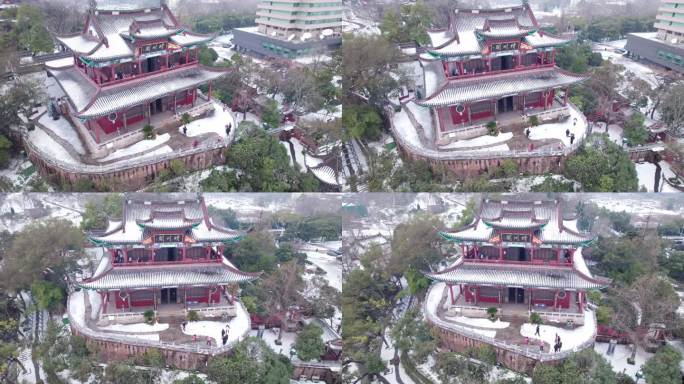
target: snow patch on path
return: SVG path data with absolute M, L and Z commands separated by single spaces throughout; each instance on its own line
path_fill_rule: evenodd
M 572 330 L 545 324 L 540 325 L 540 336 L 535 336 L 536 327 L 537 325 L 530 323 L 523 324 L 520 332 L 522 336 L 537 340 L 541 340 L 552 346 L 555 344 L 555 335 L 558 334 L 562 343 L 561 351 L 572 350 L 589 340 L 594 338 L 596 329 L 595 319 L 591 310 L 586 310 L 584 318 L 585 324 Z
M 104 158 L 99 161 L 104 162 L 115 160 L 124 157 L 137 154 L 141 154 L 161 145 L 166 142 L 170 140 L 170 133 L 164 133 L 166 134 L 159 135 L 153 140 L 143 140 L 130 146 L 116 151 Z M 167 148 L 172 149 L 170 147 L 166 146 L 161 148 L 162 149 Z M 158 154 L 156 149 L 154 154 Z M 148 155 L 152 152 L 144 154 Z
M 145 323 L 136 323 L 134 324 L 116 324 L 103 327 L 100 327 L 100 329 L 110 331 L 122 332 L 135 333 L 143 333 L 160 332 L 165 330 L 169 328 L 169 324 L 165 323 L 156 323 L 152 325 Z

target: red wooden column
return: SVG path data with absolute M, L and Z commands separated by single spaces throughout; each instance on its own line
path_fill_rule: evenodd
M 530 288 L 529 291 L 529 310 L 532 310 L 533 295 L 534 289 Z
M 472 122 L 471 104 L 469 103 L 467 104 L 465 104 L 465 106 L 467 110 L 468 124 L 471 124 Z
M 464 65 L 463 61 L 459 61 L 458 64 L 459 71 L 459 75 L 463 75 L 464 73 Z
M 558 306 L 557 305 L 558 296 L 559 292 L 557 289 L 554 294 L 554 310 L 557 310 Z
M 453 286 L 452 284 L 448 284 L 450 296 L 452 306 L 453 305 L 455 305 L 455 299 L 453 290 Z
M 211 100 L 212 94 L 212 81 L 209 81 L 208 86 L 208 96 L 209 100 Z
M 110 67 L 110 72 L 111 78 L 110 76 L 110 81 L 114 81 L 115 79 L 115 71 L 113 63 Z
M 503 256 L 503 249 L 502 245 L 499 245 L 499 259 L 501 262 L 504 258 Z
M 564 99 L 564 106 L 567 106 L 568 101 L 569 97 L 570 88 L 568 87 L 565 88 Z
M 124 263 L 127 263 L 128 261 L 128 252 L 127 254 L 128 249 L 127 248 L 123 248 L 123 251 Z
M 548 108 L 548 92 L 546 89 L 543 93 L 544 105 L 544 110 L 547 110 Z

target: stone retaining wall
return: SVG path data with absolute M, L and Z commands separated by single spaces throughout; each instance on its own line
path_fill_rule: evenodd
M 117 342 L 93 338 L 79 333 L 75 326 L 71 328 L 73 334 L 84 338 L 88 347 L 96 352 L 100 360 L 106 362 L 113 360 L 116 361 L 126 361 L 137 358 L 140 359 L 149 350 L 158 350 L 164 357 L 167 365 L 178 369 L 189 370 L 201 370 L 206 367 L 211 356 L 206 354 L 193 352 L 172 350 L 156 347 L 151 347 L 132 345 L 121 342 Z
M 412 160 L 419 160 L 426 161 L 434 168 L 438 166 L 444 166 L 456 174 L 459 178 L 463 178 L 477 176 L 487 172 L 489 170 L 499 167 L 505 159 L 501 158 L 444 160 L 431 158 L 413 153 L 403 148 L 398 141 L 397 146 L 406 156 Z M 562 173 L 566 157 L 561 155 L 551 155 L 545 156 L 541 155 L 540 156 L 518 157 L 508 158 L 516 163 L 520 172 L 534 174 L 557 173 Z
M 454 331 L 445 329 L 431 323 L 436 331 L 441 347 L 460 353 L 467 353 L 470 349 L 484 346 L 488 346 L 494 349 L 498 363 L 511 370 L 531 376 L 536 365 L 541 363 L 540 361 L 531 357 L 525 356 L 520 353 L 465 336 Z M 561 362 L 562 358 L 557 360 L 545 361 L 543 364 L 548 364 L 555 365 Z
M 186 170 L 193 171 L 207 169 L 213 166 L 223 164 L 225 160 L 225 146 L 173 159 L 166 159 L 155 163 L 138 166 L 134 165 L 128 168 L 111 172 L 97 173 L 80 173 L 64 169 L 43 159 L 38 153 L 27 150 L 28 157 L 35 165 L 40 174 L 49 180 L 73 186 L 80 180 L 84 179 L 92 181 L 97 189 L 115 191 L 128 191 L 141 189 L 150 184 L 159 176 L 161 172 L 169 168 L 172 160 L 181 160 L 185 165 Z

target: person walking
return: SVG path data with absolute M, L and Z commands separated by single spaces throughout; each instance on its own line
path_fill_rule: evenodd
M 572 145 L 575 139 L 575 137 L 574 132 L 572 135 L 571 133 L 570 140 L 570 144 Z
M 565 134 L 566 132 L 566 137 L 569 137 L 570 135 L 570 130 L 568 129 L 567 128 Z
M 538 324 L 537 323 L 535 333 L 534 335 L 536 336 L 540 336 L 540 325 Z
M 206 340 L 207 346 L 211 346 L 211 337 L 209 336 L 207 336 Z

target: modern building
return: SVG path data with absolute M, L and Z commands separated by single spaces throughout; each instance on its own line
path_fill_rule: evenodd
M 339 47 L 341 43 L 341 33 L 343 25 L 344 6 L 342 1 L 334 0 L 281 0 L 277 1 L 263 0 L 257 4 L 256 27 L 238 28 L 233 30 L 234 40 L 237 50 L 248 52 L 265 57 L 276 57 L 295 58 L 314 54 Z
M 222 256 L 224 247 L 241 239 L 242 233 L 215 224 L 209 215 L 203 198 L 199 196 L 193 199 L 158 198 L 152 200 L 125 197 L 121 220 L 111 221 L 105 231 L 88 233 L 89 240 L 103 252 L 92 275 L 75 280 L 74 285 L 77 290 L 71 294 L 69 301 L 69 315 L 74 332 L 99 345 L 109 357 L 118 358 L 144 353 L 147 348 L 158 348 L 168 353 L 173 365 L 185 368 L 196 368 L 210 356 L 225 352 L 250 330 L 249 315 L 237 298 L 238 285 L 258 278 L 259 274 L 242 272 Z M 192 323 L 183 325 L 191 311 L 196 312 L 201 319 L 215 321 L 206 323 L 215 327 L 217 331 L 194 329 Z M 229 342 L 221 342 L 221 336 L 213 337 L 226 325 L 230 327 Z M 158 325 L 146 325 L 146 312 L 153 313 Z M 203 339 L 199 348 L 194 331 L 210 337 L 208 343 Z M 146 337 L 138 337 L 137 332 L 144 332 Z
M 625 48 L 630 55 L 636 58 L 644 59 L 669 69 L 680 72 L 684 71 L 684 1 L 668 0 L 663 0 L 656 16 L 656 22 L 654 25 L 658 32 L 632 33 L 628 35 L 626 47 Z
M 211 101 L 211 83 L 225 74 L 225 70 L 205 67 L 199 64 L 199 47 L 212 40 L 212 36 L 196 34 L 184 27 L 170 11 L 164 0 L 91 0 L 85 24 L 82 33 L 57 38 L 62 45 L 73 53 L 73 58 L 48 65 L 48 73 L 54 77 L 68 98 L 68 102 L 61 103 L 62 113 L 70 117 L 75 124 L 84 126 L 97 143 L 109 141 L 133 131 L 139 131 L 146 125 L 162 125 L 164 120 L 186 112 L 192 115 L 199 115 L 214 107 Z M 208 98 L 203 99 L 198 96 L 198 87 L 209 83 Z
M 553 345 L 553 332 L 564 336 L 567 348 L 560 351 L 569 353 L 593 345 L 597 324 L 592 310 L 587 309 L 587 290 L 605 288 L 611 281 L 591 274 L 582 256 L 581 248 L 592 242 L 594 238 L 577 230 L 576 219 L 564 217 L 562 204 L 559 200 L 527 201 L 483 200 L 474 221 L 469 225 L 454 232 L 439 233 L 444 239 L 460 247 L 462 255 L 455 263 L 440 271 L 426 273 L 426 276 L 437 283 L 432 287 L 426 308 L 429 322 L 440 330 L 444 344 L 455 350 L 468 344 L 460 342 L 471 337 L 500 349 L 499 357 L 507 356 L 502 363 L 517 371 L 527 371 L 538 361 L 548 361 L 563 358 L 566 354 L 552 353 L 550 346 L 544 345 L 540 352 L 538 341 Z M 492 310 L 502 325 L 499 331 L 485 338 L 474 336 L 478 331 L 467 327 L 492 316 Z M 514 324 L 530 322 L 533 314 L 538 315 L 546 326 L 540 335 L 529 334 L 531 325 L 523 325 L 516 329 Z

